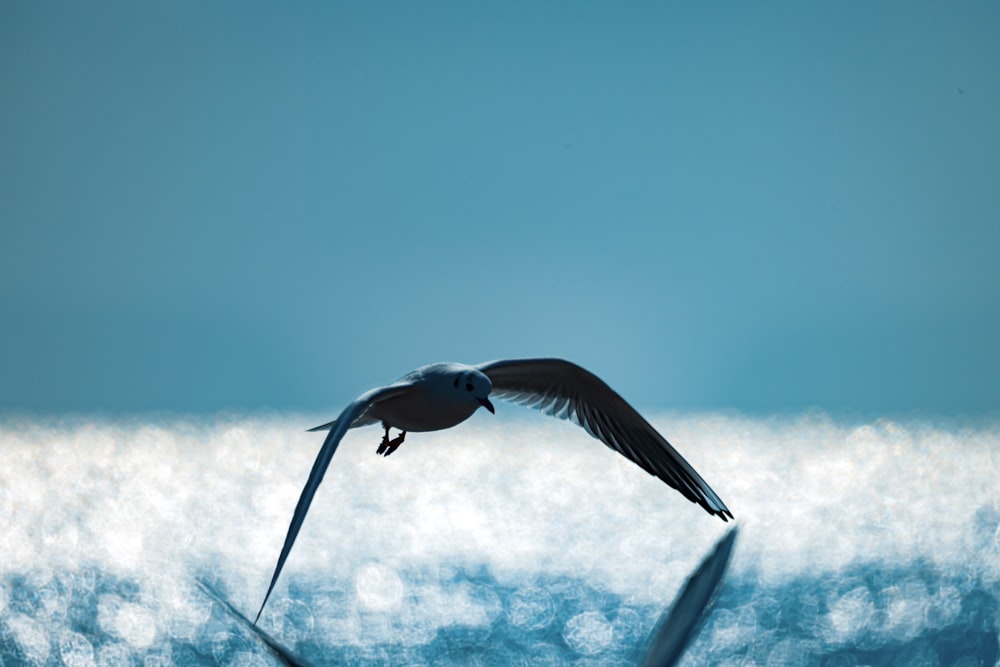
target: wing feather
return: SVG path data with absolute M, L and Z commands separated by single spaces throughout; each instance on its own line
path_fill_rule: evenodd
M 649 473 L 656 476 L 710 513 L 726 521 L 734 516 L 711 488 L 682 456 L 629 404 L 597 376 L 577 365 L 561 359 L 518 359 L 496 361 L 478 365 L 477 369 L 489 377 L 493 385 L 493 396 L 540 410 L 546 414 L 572 421 L 583 428 L 592 436 L 631 460 Z
M 327 435 L 314 463 L 307 481 L 298 501 L 268 589 L 254 622 L 256 624 L 272 592 L 302 525 L 312 501 L 321 483 L 332 458 L 348 429 L 357 424 L 357 420 L 374 404 L 405 391 L 407 386 L 394 385 L 368 391 L 346 407 L 335 421 L 316 429 L 330 427 Z

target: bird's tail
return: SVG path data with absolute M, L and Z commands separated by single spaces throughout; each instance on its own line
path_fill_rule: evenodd
M 308 432 L 313 432 L 330 430 L 336 427 L 338 420 L 333 420 L 333 421 L 311 428 L 306 431 Z

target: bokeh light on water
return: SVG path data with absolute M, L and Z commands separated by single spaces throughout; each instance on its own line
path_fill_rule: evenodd
M 310 662 L 377 665 L 632 665 L 649 631 L 685 579 L 724 531 L 725 525 L 567 423 L 474 420 L 450 432 L 414 435 L 388 460 L 375 456 L 378 429 L 352 431 L 337 454 L 260 624 Z M 653 420 L 733 509 L 743 530 L 714 612 L 684 659 L 686 665 L 995 665 L 1000 581 L 1000 430 L 990 425 L 973 428 L 883 421 L 851 426 L 812 413 L 795 419 L 768 420 L 715 416 L 666 416 Z M 4 665 L 275 665 L 270 652 L 200 590 L 195 580 L 209 581 L 237 607 L 252 615 L 261 601 L 293 507 L 322 438 L 302 432 L 313 418 L 287 417 L 118 423 L 80 419 L 57 424 L 9 418 L 0 425 L 0 651 Z

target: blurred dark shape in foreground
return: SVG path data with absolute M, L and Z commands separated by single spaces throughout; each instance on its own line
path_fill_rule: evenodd
M 226 611 L 235 618 L 247 629 L 265 643 L 282 663 L 291 667 L 308 667 L 308 663 L 299 659 L 288 649 L 275 639 L 255 625 L 225 599 L 208 583 L 200 579 L 196 581 L 202 590 L 217 603 L 221 604 Z
M 688 645 L 693 641 L 709 611 L 713 600 L 728 567 L 738 530 L 735 526 L 720 540 L 711 554 L 707 556 L 687 581 L 674 602 L 661 616 L 650 635 L 650 641 L 640 667 L 671 667 L 677 663 Z
M 673 667 L 696 636 L 710 609 L 730 561 L 738 530 L 735 526 L 720 540 L 710 555 L 706 557 L 684 585 L 673 604 L 661 615 L 647 641 L 648 647 L 640 667 Z M 256 625 L 234 607 L 206 581 L 198 580 L 199 587 L 249 631 L 265 644 L 282 663 L 291 667 L 307 667 L 309 664 Z

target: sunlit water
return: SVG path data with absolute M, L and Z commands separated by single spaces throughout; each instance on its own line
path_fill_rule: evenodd
M 314 664 L 403 665 L 632 665 L 639 659 L 645 637 L 686 577 L 724 532 L 725 525 L 570 424 L 544 419 L 517 421 L 483 414 L 449 432 L 411 435 L 393 457 L 377 457 L 378 428 L 351 431 L 336 455 L 260 625 Z M 880 421 L 858 427 L 812 414 L 795 419 L 769 420 L 714 416 L 663 416 L 652 421 L 684 454 L 732 509 L 743 530 L 714 611 L 684 659 L 686 665 L 996 665 L 1000 587 L 1000 427 L 964 428 Z M 296 500 L 323 436 L 302 431 L 318 422 L 309 416 L 203 420 L 4 420 L 0 425 L 0 651 L 4 665 L 96 665 L 275 664 L 271 654 L 194 584 L 204 578 L 252 618 L 264 594 Z

